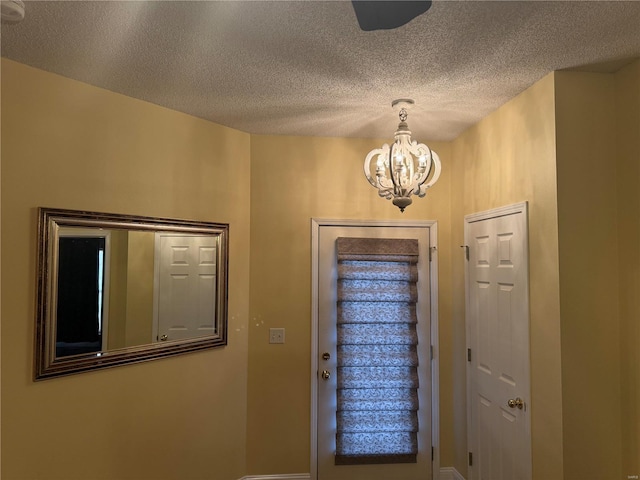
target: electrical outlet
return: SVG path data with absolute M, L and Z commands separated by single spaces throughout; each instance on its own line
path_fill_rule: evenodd
M 283 328 L 270 328 L 269 331 L 269 343 L 272 344 L 284 344 L 285 342 L 285 329 Z

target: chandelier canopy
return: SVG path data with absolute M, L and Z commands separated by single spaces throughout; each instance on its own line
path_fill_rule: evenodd
M 438 155 L 427 146 L 412 139 L 407 123 L 408 111 L 415 101 L 409 99 L 400 99 L 392 102 L 392 107 L 398 109 L 400 122 L 395 133 L 395 141 L 391 145 L 385 144 L 380 148 L 372 150 L 365 158 L 364 167 L 364 172 L 370 184 L 376 188 L 380 196 L 390 200 L 403 212 L 406 207 L 412 203 L 411 195 L 424 197 L 427 189 L 434 185 L 440 176 L 441 164 Z

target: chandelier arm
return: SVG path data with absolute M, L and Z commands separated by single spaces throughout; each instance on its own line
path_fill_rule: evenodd
M 389 199 L 394 196 L 394 188 L 392 182 L 386 177 L 378 178 L 378 182 L 376 186 L 379 196 Z
M 431 158 L 432 150 L 427 146 L 423 143 L 411 145 L 415 148 L 413 148 L 411 153 L 418 158 L 418 162 L 421 157 L 426 157 L 427 159 L 425 162 L 424 170 L 419 176 L 415 175 L 415 176 L 412 180 L 412 185 L 414 184 L 419 188 L 429 175 L 429 173 L 431 170 Z M 429 154 L 425 155 L 420 154 L 425 151 Z
M 389 187 L 386 188 L 382 187 L 378 189 L 378 193 L 380 197 L 382 197 L 386 199 L 390 199 L 393 198 L 393 193 L 391 188 Z
M 424 197 L 426 194 L 426 190 L 435 184 L 439 178 L 441 171 L 441 165 L 439 157 L 436 153 L 432 151 L 433 158 L 433 162 L 431 166 L 430 171 L 433 169 L 433 175 L 430 180 L 426 183 L 421 185 L 419 191 L 419 197 Z
M 394 175 L 393 164 L 393 156 L 394 146 L 396 146 L 396 142 L 393 142 L 390 147 L 389 156 L 389 172 L 394 189 L 394 194 L 398 194 L 398 186 Z
M 420 191 L 420 187 L 427 177 L 430 171 L 430 155 L 421 155 L 426 150 L 430 153 L 430 148 L 423 144 L 418 144 L 414 141 L 409 147 L 409 153 L 411 156 L 411 169 L 410 182 L 406 190 L 406 198 L 413 194 L 417 195 Z M 419 163 L 417 170 L 415 167 L 415 159 L 419 159 L 424 156 L 424 157 L 428 157 L 429 161 L 425 165 L 424 170 L 420 174 L 419 172 L 421 168 Z
M 375 155 L 379 155 L 384 153 L 384 149 L 375 149 L 369 152 L 365 160 L 364 165 L 364 171 L 365 175 L 369 182 L 373 187 L 379 188 L 379 181 L 374 181 L 371 172 L 371 160 Z
M 441 163 L 439 157 L 436 152 L 430 151 L 433 158 L 432 166 L 434 169 L 434 173 L 430 180 L 425 184 L 425 188 L 431 187 L 438 180 L 441 173 Z
M 433 166 L 433 162 L 432 160 L 434 152 L 428 146 L 424 144 L 419 144 L 424 147 L 428 153 L 427 158 L 425 166 L 425 170 L 417 181 L 419 190 L 422 185 L 429 175 Z

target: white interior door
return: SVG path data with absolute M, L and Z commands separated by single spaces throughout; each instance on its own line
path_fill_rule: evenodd
M 156 242 L 154 304 L 154 341 L 169 341 L 215 334 L 214 330 L 216 309 L 216 286 L 217 240 L 214 236 L 159 233 L 156 237 Z
M 468 256 L 466 269 L 467 293 L 466 313 L 468 349 L 469 426 L 469 480 L 531 480 L 530 396 L 528 248 L 527 203 L 516 205 L 465 217 L 465 242 Z
M 427 480 L 431 478 L 432 468 L 432 365 L 430 357 L 431 335 L 431 285 L 429 252 L 431 247 L 430 228 L 425 223 L 418 227 L 372 226 L 354 226 L 320 225 L 317 237 L 317 289 L 317 345 L 313 350 L 317 357 L 312 364 L 317 366 L 315 382 L 311 389 L 318 395 L 313 410 L 317 410 L 316 422 L 313 426 L 317 436 L 312 443 L 317 445 L 317 456 L 312 454 L 312 462 L 317 459 L 316 470 L 311 476 L 320 480 Z M 336 241 L 338 237 L 395 238 L 405 238 L 418 239 L 420 253 L 418 264 L 419 277 L 418 284 L 419 297 L 416 309 L 418 317 L 419 385 L 419 424 L 418 439 L 419 451 L 415 463 L 366 465 L 335 465 L 336 439 L 336 320 L 337 278 Z M 323 371 L 329 372 L 329 378 L 323 378 Z

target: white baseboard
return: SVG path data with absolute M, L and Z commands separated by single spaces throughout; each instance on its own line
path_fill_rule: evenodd
M 285 474 L 283 475 L 255 475 L 245 476 L 238 480 L 310 480 L 310 474 Z M 439 480 L 465 480 L 463 476 L 453 467 L 442 467 L 440 470 Z
M 456 467 L 442 467 L 440 470 L 440 480 L 465 480 L 463 476 L 454 468 Z

